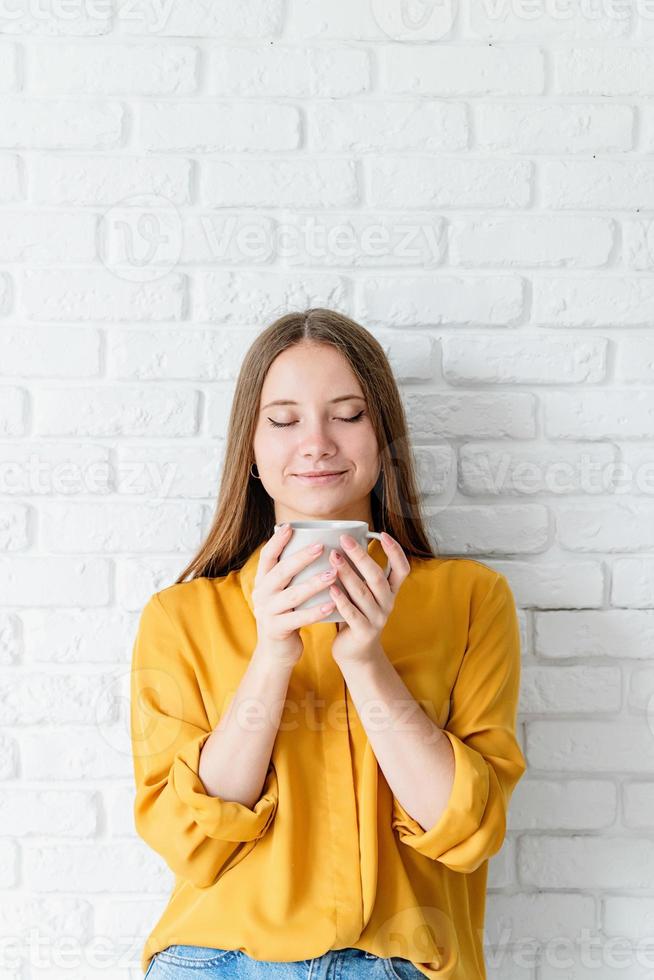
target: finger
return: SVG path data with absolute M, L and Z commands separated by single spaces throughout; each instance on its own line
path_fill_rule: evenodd
M 265 574 L 276 566 L 279 555 L 290 539 L 292 530 L 289 524 L 282 528 L 277 528 L 271 538 L 266 542 L 261 550 L 259 561 L 258 569 Z
M 282 614 L 278 617 L 281 628 L 285 631 L 292 631 L 319 621 L 332 612 L 336 606 L 335 602 L 332 598 L 329 602 L 320 604 L 301 610 L 294 610 L 290 612 Z
M 284 589 L 298 573 L 322 556 L 325 546 L 321 543 L 313 543 L 290 555 L 280 558 L 276 566 L 270 571 L 274 589 Z
M 272 587 L 275 591 L 286 587 L 294 575 L 321 555 L 324 546 L 320 544 L 317 551 L 313 551 L 314 545 L 309 545 L 291 555 L 281 558 L 279 556 L 291 537 L 292 528 L 288 528 L 285 534 L 281 531 L 276 533 L 267 543 L 262 550 L 257 575 L 261 572 L 265 575 L 270 574 Z M 276 534 L 280 534 L 280 541 L 275 541 Z
M 334 557 L 330 554 L 333 567 L 337 568 L 352 598 L 358 603 L 360 599 L 365 602 L 367 594 L 371 594 L 372 598 L 379 607 L 384 607 L 387 602 L 389 589 L 387 580 L 382 569 L 363 547 L 357 543 L 352 547 L 346 548 L 342 537 L 343 551 L 363 577 L 363 582 L 355 570 L 346 562 L 337 563 Z
M 351 572 L 354 582 L 343 583 L 340 579 L 335 583 L 336 588 L 340 587 L 345 599 L 362 618 L 361 622 L 379 629 L 383 628 L 391 608 L 391 603 L 386 607 L 380 604 L 372 594 L 367 584 L 358 577 L 355 573 Z M 331 586 L 329 592 L 333 599 L 337 598 Z
M 349 601 L 372 622 L 381 608 L 366 582 L 354 571 L 346 561 L 336 564 L 333 555 L 329 555 L 333 566 L 338 569 L 338 581 L 333 584 L 341 587 Z
M 367 620 L 363 613 L 355 606 L 345 591 L 337 586 L 330 586 L 329 592 L 332 598 L 336 603 L 336 607 L 347 623 L 352 628 L 360 624 L 364 624 Z
M 306 600 L 326 589 L 335 579 L 336 572 L 329 569 L 329 576 L 321 572 L 306 581 L 289 586 L 274 594 L 270 601 L 269 610 L 276 615 L 286 612 L 299 606 Z
M 391 564 L 391 570 L 388 577 L 388 582 L 392 592 L 396 593 L 404 580 L 411 570 L 411 565 L 404 551 L 399 543 L 386 532 L 382 532 L 381 541 L 382 546 Z

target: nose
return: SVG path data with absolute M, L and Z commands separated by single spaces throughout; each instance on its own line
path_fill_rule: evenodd
M 338 447 L 333 438 L 329 433 L 327 426 L 319 421 L 307 427 L 299 442 L 298 449 L 299 456 L 314 458 L 326 455 L 332 455 L 338 451 Z

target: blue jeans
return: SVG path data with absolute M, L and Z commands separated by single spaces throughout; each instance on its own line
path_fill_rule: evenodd
M 149 980 L 212 980 L 219 977 L 228 980 L 258 980 L 263 977 L 278 980 L 340 980 L 345 977 L 360 980 L 424 980 L 426 976 L 408 960 L 400 957 L 381 958 L 357 948 L 331 950 L 319 957 L 297 961 L 265 961 L 253 959 L 241 951 L 180 944 L 170 946 L 153 956 L 145 976 Z

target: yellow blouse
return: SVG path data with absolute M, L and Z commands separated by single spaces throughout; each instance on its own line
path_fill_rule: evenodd
M 240 569 L 218 578 L 197 578 L 156 592 L 143 608 L 133 650 L 131 681 L 131 733 L 136 790 L 134 816 L 137 833 L 163 858 L 176 877 L 168 904 L 145 943 L 140 963 L 145 972 L 154 953 L 176 943 L 240 950 L 256 960 L 307 960 L 333 949 L 356 947 L 382 957 L 403 956 L 432 980 L 484 980 L 483 936 L 488 860 L 503 845 L 509 797 L 527 767 L 515 733 L 520 677 L 520 636 L 513 596 L 504 575 L 473 559 L 444 557 L 415 561 L 380 637 L 386 654 L 417 701 L 450 739 L 455 759 L 454 782 L 446 808 L 435 824 L 425 829 L 405 811 L 386 782 L 331 651 L 338 624 L 319 623 L 300 629 L 305 651 L 291 673 L 287 694 L 295 707 L 312 695 L 314 710 L 283 712 L 262 792 L 254 808 L 208 795 L 198 775 L 200 751 L 237 689 L 258 638 L 251 597 L 261 544 Z M 339 703 L 347 723 L 319 723 L 321 702 L 330 719 Z M 371 539 L 368 552 L 382 568 L 387 560 L 379 540 Z

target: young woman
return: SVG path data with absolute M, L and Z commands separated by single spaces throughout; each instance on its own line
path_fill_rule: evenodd
M 483 933 L 488 860 L 503 844 L 509 799 L 526 766 L 515 733 L 520 674 L 519 628 L 507 578 L 477 560 L 433 554 L 423 526 L 405 414 L 388 360 L 376 338 L 351 319 L 325 308 L 282 316 L 259 335 L 242 361 L 229 421 L 224 468 L 214 519 L 204 544 L 176 582 L 153 595 L 143 609 L 133 652 L 131 702 L 136 830 L 175 873 L 175 889 L 143 949 L 141 965 L 150 979 L 220 977 L 337 978 L 346 977 L 484 980 Z M 306 519 L 360 520 L 386 535 L 366 548 L 340 537 L 353 568 L 330 549 L 332 606 L 295 608 L 330 585 L 322 577 L 291 585 L 293 577 L 317 558 L 308 549 L 282 556 L 294 530 L 274 524 Z M 335 606 L 345 622 L 320 622 Z M 311 472 L 336 474 L 312 481 Z

